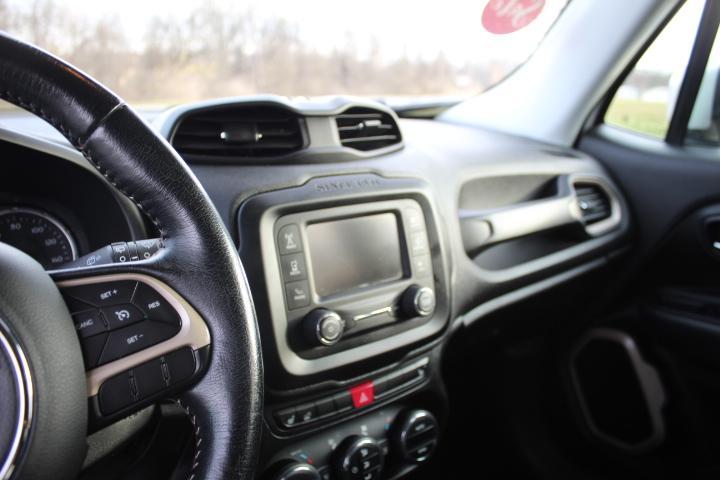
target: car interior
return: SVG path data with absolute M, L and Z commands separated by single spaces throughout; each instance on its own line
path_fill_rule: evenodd
M 243 82 L 213 84 L 189 100 L 175 101 L 176 82 L 189 89 L 210 76 L 206 67 L 185 68 L 181 83 L 142 62 L 178 66 L 184 42 L 173 42 L 132 62 L 140 90 L 129 90 L 131 61 L 115 62 L 101 29 L 89 30 L 80 50 L 96 52 L 72 65 L 43 41 L 44 24 L 21 23 L 22 2 L 1 1 L 0 36 L 0 369 L 0 479 L 173 479 L 352 480 L 466 478 L 639 479 L 716 478 L 720 473 L 720 281 L 720 47 L 716 46 L 720 3 L 714 0 L 491 0 L 472 3 L 473 17 L 464 19 L 458 2 L 427 7 L 412 3 L 333 6 L 358 30 L 386 24 L 400 32 L 414 28 L 430 45 L 445 35 L 467 45 L 470 33 L 451 31 L 468 25 L 498 40 L 498 56 L 523 32 L 533 36 L 533 48 L 484 90 L 461 96 L 379 96 L 372 77 L 385 74 L 411 85 L 396 67 L 350 62 L 336 50 L 309 54 L 293 74 L 311 95 L 287 95 L 284 88 L 241 95 Z M 279 83 L 294 47 L 280 36 L 269 61 L 232 64 L 234 79 L 265 75 Z M 334 32 L 320 5 L 279 3 L 283 8 L 307 11 L 309 25 Z M 162 108 L 140 108 L 123 91 L 167 91 Z M 431 80 L 447 74 L 437 61 L 424 64 L 413 88 L 434 88 Z M 332 87 L 326 66 L 362 76 Z M 94 78 L 95 64 L 104 60 L 115 76 Z M 381 37 L 377 45 L 360 45 L 384 52 L 395 44 Z M 235 60 L 227 39 L 221 52 L 229 66 Z M 36 1 L 30 13 L 46 12 L 51 2 Z M 72 10 L 105 9 L 81 0 Z M 489 48 L 470 48 L 475 56 L 491 55 Z M 150 22 L 150 32 L 175 31 Z M 210 54 L 198 47 L 193 62 Z M 404 11 L 402 19 L 383 10 Z

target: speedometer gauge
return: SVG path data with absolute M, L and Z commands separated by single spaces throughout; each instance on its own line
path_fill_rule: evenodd
M 25 208 L 0 209 L 0 241 L 19 249 L 31 256 L 47 269 L 52 269 L 64 263 L 74 260 L 77 256 L 77 252 L 75 244 L 67 229 L 56 219 L 44 212 L 38 210 Z

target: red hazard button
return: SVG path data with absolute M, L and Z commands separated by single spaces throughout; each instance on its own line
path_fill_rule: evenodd
M 367 382 L 356 386 L 350 389 L 351 394 L 353 402 L 355 408 L 361 408 L 368 405 L 372 404 L 374 401 L 374 386 L 372 382 Z

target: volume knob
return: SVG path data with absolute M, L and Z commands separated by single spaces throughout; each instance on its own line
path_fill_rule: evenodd
M 309 313 L 303 321 L 303 326 L 306 338 L 312 345 L 319 346 L 327 346 L 336 344 L 341 339 L 344 332 L 345 324 L 342 318 L 335 312 L 325 309 L 318 309 Z

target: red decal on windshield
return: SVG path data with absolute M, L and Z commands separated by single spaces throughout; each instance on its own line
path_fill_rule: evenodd
M 484 27 L 488 32 L 496 34 L 505 34 L 514 32 L 523 28 L 529 24 L 538 17 L 544 6 L 546 0 L 490 0 L 483 11 L 482 18 L 482 23 Z

